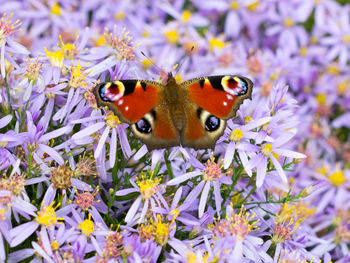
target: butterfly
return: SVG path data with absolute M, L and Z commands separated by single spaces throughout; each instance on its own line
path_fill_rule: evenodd
M 119 80 L 98 84 L 93 90 L 98 106 L 106 106 L 116 114 L 122 122 L 128 123 L 135 137 L 147 145 L 148 150 L 171 147 L 180 145 L 197 149 L 214 148 L 217 140 L 223 133 L 228 119 L 235 117 L 236 112 L 245 99 L 251 98 L 253 84 L 251 80 L 246 77 L 235 75 L 199 77 L 178 84 L 172 74 L 168 73 L 166 85 L 154 81 L 134 79 L 128 80 Z

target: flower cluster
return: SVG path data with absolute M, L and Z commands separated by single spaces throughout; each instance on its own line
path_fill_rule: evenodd
M 340 0 L 292 0 L 288 1 L 266 0 L 115 1 L 111 0 L 75 1 L 0 1 L 0 261 L 13 262 L 27 261 L 40 262 L 166 262 L 350 262 L 350 4 Z M 164 80 L 165 72 L 175 70 L 177 82 L 197 77 L 215 75 L 243 75 L 254 82 L 252 100 L 245 100 L 234 119 L 227 120 L 225 130 L 213 149 L 196 150 L 180 146 L 150 151 L 129 131 L 129 124 L 123 122 L 107 108 L 98 108 L 92 89 L 101 82 L 128 79 Z

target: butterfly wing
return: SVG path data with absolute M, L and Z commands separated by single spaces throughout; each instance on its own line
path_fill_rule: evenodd
M 180 85 L 186 95 L 186 125 L 182 132 L 181 137 L 182 145 L 197 149 L 204 148 L 214 148 L 217 139 L 223 134 L 227 120 L 235 116 L 239 107 L 246 98 L 251 98 L 253 83 L 247 78 L 239 76 L 212 76 L 193 79 L 185 82 Z
M 101 83 L 95 87 L 93 92 L 95 96 L 98 106 L 106 106 L 111 110 L 119 117 L 121 121 L 131 124 L 131 130 L 137 138 L 146 144 L 149 150 L 156 148 L 163 148 L 178 145 L 180 141 L 179 133 L 171 120 L 170 113 L 166 105 L 163 95 L 163 91 L 165 86 L 157 82 L 144 80 L 121 80 L 117 81 Z

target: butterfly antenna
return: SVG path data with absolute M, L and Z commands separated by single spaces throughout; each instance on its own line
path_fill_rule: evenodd
M 175 77 L 178 73 L 180 69 L 188 57 L 192 55 L 193 49 L 194 51 L 195 46 L 192 46 L 190 51 L 188 55 L 185 54 L 183 58 L 181 59 L 179 64 L 175 65 L 174 67 L 176 70 L 174 75 Z
M 146 55 L 142 50 L 141 53 L 141 54 L 148 59 L 149 62 L 161 72 L 163 71 L 159 66 L 152 61 L 150 57 Z

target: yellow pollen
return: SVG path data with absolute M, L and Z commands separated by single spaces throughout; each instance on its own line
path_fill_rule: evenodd
M 306 93 L 310 93 L 311 91 L 311 87 L 308 85 L 304 87 L 304 92 Z
M 144 178 L 144 176 L 143 175 L 141 179 L 137 179 L 137 183 L 140 188 L 141 196 L 142 194 L 143 199 L 148 199 L 155 193 L 159 190 L 160 190 L 160 188 L 159 184 L 161 180 L 161 178 L 151 179 L 153 178 L 148 179 Z
M 316 97 L 316 99 L 319 105 L 321 105 L 325 104 L 326 100 L 327 99 L 326 94 L 322 93 L 321 94 L 317 94 Z
M 121 12 L 119 12 L 114 15 L 114 16 L 116 20 L 123 20 L 125 17 L 125 13 Z
M 58 221 L 62 220 L 63 221 L 65 219 L 61 218 L 57 218 L 55 214 L 55 210 L 56 208 L 57 207 L 53 208 L 54 202 L 53 202 L 48 206 L 46 206 L 41 209 L 41 210 L 37 212 L 37 216 L 35 220 L 37 223 L 43 225 L 47 227 L 50 227 L 57 224 L 58 224 L 62 223 Z
M 148 37 L 149 36 L 149 32 L 146 30 L 145 29 L 142 33 L 142 37 Z
M 239 129 L 236 129 L 232 131 L 230 135 L 229 139 L 236 142 L 240 141 L 240 140 L 243 136 L 243 131 Z
M 106 124 L 111 127 L 111 128 L 116 127 L 121 123 L 118 117 L 119 116 L 117 116 L 112 113 L 107 115 L 109 116 L 105 118 L 106 120 Z
M 50 11 L 51 13 L 51 14 L 55 15 L 60 16 L 61 12 L 60 10 L 60 6 L 56 1 L 53 6 L 52 6 Z
M 336 65 L 332 65 L 332 64 L 328 66 L 327 69 L 330 74 L 335 75 L 339 75 L 340 73 L 340 71 Z
M 76 46 L 75 46 L 75 42 L 78 40 L 79 36 L 77 36 L 74 42 L 74 43 L 64 43 L 61 35 L 59 35 L 60 43 L 57 45 L 60 47 L 65 59 L 73 59 L 79 52 Z
M 350 34 L 347 34 L 342 37 L 342 42 L 345 43 L 350 43 Z
M 195 252 L 193 251 L 188 251 L 190 252 L 186 252 L 186 262 L 191 263 L 196 263 L 198 262 L 196 256 Z
M 292 27 L 294 25 L 294 21 L 290 18 L 286 18 L 284 21 L 284 25 L 287 27 Z
M 248 10 L 252 11 L 252 12 L 256 10 L 259 5 L 259 1 L 255 1 L 257 2 L 254 2 L 251 4 L 247 6 Z
M 85 67 L 81 67 L 80 64 L 80 60 L 78 60 L 78 65 L 75 67 L 71 67 L 71 78 L 69 82 L 69 86 L 75 89 L 79 87 L 79 86 L 84 87 L 86 87 L 87 83 L 85 82 L 84 81 L 88 74 L 89 73 L 84 73 L 86 66 Z
M 104 36 L 103 35 L 99 37 L 95 42 L 96 46 L 102 46 L 106 44 L 106 41 Z
M 337 87 L 337 91 L 339 95 L 345 95 L 345 94 L 349 89 L 350 91 L 350 87 L 349 84 L 350 84 L 349 80 L 348 80 L 338 83 Z
M 302 56 L 306 56 L 308 51 L 306 46 L 302 46 L 300 49 L 300 53 Z
M 330 182 L 336 186 L 340 186 L 341 185 L 345 182 L 346 182 L 346 179 L 344 175 L 343 171 L 339 170 L 335 172 L 330 175 L 329 174 L 329 178 Z
M 237 10 L 239 8 L 239 4 L 235 1 L 230 3 L 230 8 L 233 10 Z
M 9 204 L 5 207 L 0 207 L 0 221 L 4 220 L 6 219 L 5 214 L 11 206 L 11 204 Z
M 310 38 L 310 43 L 313 44 L 317 44 L 318 42 L 318 38 L 314 36 Z
M 16 22 L 12 22 L 10 18 L 14 15 L 13 14 L 12 12 L 9 17 L 5 20 L 6 14 L 7 13 L 4 13 L 0 21 L 0 40 L 4 40 L 4 42 L 6 42 L 5 38 L 15 32 L 19 31 L 18 27 L 21 25 L 21 24 L 18 19 Z M 0 42 L 0 48 L 2 44 Z
M 94 222 L 91 220 L 91 216 L 89 213 L 88 219 L 86 219 L 81 223 L 79 223 L 78 229 L 81 229 L 82 233 L 88 238 L 95 230 Z
M 162 246 L 166 245 L 168 240 L 169 234 L 172 230 L 174 227 L 172 226 L 173 220 L 172 221 L 167 223 L 163 223 L 160 215 L 158 213 L 155 221 L 152 219 L 147 223 L 138 227 L 139 234 L 142 240 L 143 239 L 148 239 L 153 238 L 153 240 L 157 243 Z
M 254 119 L 250 116 L 246 116 L 244 119 L 244 123 L 246 124 L 253 120 Z
M 183 79 L 178 73 L 175 77 L 176 82 L 179 83 L 183 82 Z
M 217 38 L 214 37 L 210 39 L 209 42 L 210 50 L 214 50 L 212 49 L 217 48 L 223 49 L 225 47 L 225 43 L 224 42 Z
M 262 154 L 268 157 L 271 153 L 272 151 L 272 144 L 268 143 L 264 145 L 261 147 L 261 150 Z
M 57 251 L 59 247 L 59 243 L 57 241 L 53 241 L 51 244 L 51 247 L 53 251 Z
M 47 51 L 47 50 L 45 47 L 46 54 L 49 59 L 50 62 L 52 66 L 60 68 L 64 67 L 63 66 L 63 62 L 64 56 L 62 51 L 61 50 L 53 51 Z
M 169 43 L 174 44 L 176 44 L 177 43 L 179 39 L 179 35 L 177 31 L 175 30 L 170 30 L 166 32 L 165 31 L 165 36 Z
M 188 21 L 190 18 L 192 14 L 189 10 L 185 10 L 182 14 L 182 19 L 184 22 L 188 22 Z
M 177 209 L 172 209 L 174 210 L 170 211 L 170 215 L 171 215 L 176 218 L 180 213 L 181 212 Z
M 143 60 L 142 61 L 142 65 L 145 70 L 149 69 L 153 64 L 152 61 L 148 60 L 150 59 L 145 59 Z

